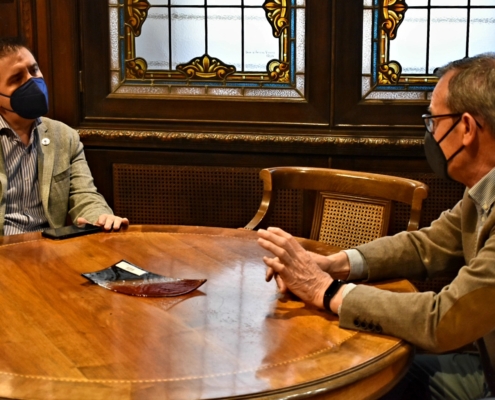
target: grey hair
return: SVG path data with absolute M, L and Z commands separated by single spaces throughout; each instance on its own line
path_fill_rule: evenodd
M 450 80 L 447 98 L 447 105 L 452 113 L 460 113 L 469 112 L 473 117 L 480 116 L 489 128 L 492 134 L 495 135 L 495 53 L 486 53 L 471 57 L 467 57 L 450 63 L 442 67 L 435 71 L 436 76 L 441 77 L 450 71 L 454 71 L 454 74 Z

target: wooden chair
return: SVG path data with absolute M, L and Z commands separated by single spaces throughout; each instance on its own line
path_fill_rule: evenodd
M 278 167 L 260 170 L 260 176 L 264 185 L 263 199 L 255 216 L 244 228 L 254 229 L 265 227 L 276 202 L 276 192 L 281 189 L 300 189 L 313 192 L 315 204 L 311 228 L 310 239 L 316 240 L 343 248 L 351 248 L 383 236 L 387 235 L 393 202 L 400 202 L 410 205 L 410 216 L 407 226 L 408 231 L 418 230 L 423 200 L 427 197 L 428 187 L 421 182 L 405 178 L 378 174 L 333 169 L 298 167 Z
M 401 177 L 370 173 L 332 169 L 297 167 L 278 167 L 260 170 L 260 176 L 264 185 L 263 199 L 255 216 L 244 228 L 255 229 L 267 226 L 271 212 L 275 207 L 277 191 L 283 189 L 299 189 L 316 192 L 311 198 L 315 203 L 309 238 L 343 248 L 351 248 L 386 235 L 392 208 L 394 202 L 404 203 L 410 206 L 410 216 L 406 227 L 407 231 L 417 230 L 420 222 L 422 204 L 428 193 L 428 186 L 421 182 Z M 422 292 L 427 291 L 438 292 L 452 281 L 452 277 L 440 276 L 423 281 L 415 280 L 411 282 Z

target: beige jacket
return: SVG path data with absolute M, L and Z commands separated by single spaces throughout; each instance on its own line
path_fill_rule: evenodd
M 368 264 L 370 281 L 401 277 L 413 279 L 423 279 L 443 273 L 452 273 L 456 278 L 438 294 L 432 292 L 416 293 L 393 293 L 360 284 L 347 295 L 341 308 L 340 326 L 345 328 L 376 331 L 402 338 L 415 345 L 433 352 L 448 352 L 483 338 L 491 360 L 491 365 L 495 367 L 495 212 L 491 213 L 484 225 L 477 240 L 476 226 L 478 218 L 476 208 L 466 191 L 463 199 L 450 211 L 446 211 L 429 227 L 416 232 L 404 232 L 394 236 L 382 238 L 358 248 Z
M 63 123 L 46 118 L 42 118 L 42 122 L 38 127 L 39 138 L 38 145 L 38 177 L 40 185 L 41 198 L 45 214 L 51 227 L 60 227 L 66 224 L 67 213 L 74 222 L 79 217 L 83 217 L 94 223 L 101 214 L 113 214 L 111 210 L 104 199 L 97 191 L 84 155 L 83 146 L 80 141 L 78 133 Z M 0 145 L 0 235 L 2 235 L 6 205 L 7 180 L 2 149 Z M 43 139 L 49 139 L 47 146 L 42 144 Z

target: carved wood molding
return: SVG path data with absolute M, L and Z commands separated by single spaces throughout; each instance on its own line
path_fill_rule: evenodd
M 395 146 L 399 148 L 415 148 L 423 146 L 423 138 L 361 137 L 333 136 L 295 135 L 253 134 L 231 133 L 206 133 L 147 131 L 113 130 L 79 129 L 79 133 L 82 139 L 91 140 L 124 140 L 146 141 L 150 140 L 167 142 L 176 141 L 207 142 L 216 141 L 220 143 L 279 144 L 294 144 L 346 146 L 367 146 L 372 147 L 391 146 Z

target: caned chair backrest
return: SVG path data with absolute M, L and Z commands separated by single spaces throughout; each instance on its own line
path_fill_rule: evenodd
M 410 205 L 410 216 L 407 226 L 408 231 L 417 230 L 419 225 L 423 200 L 427 197 L 428 187 L 421 182 L 405 178 L 371 173 L 321 168 L 295 167 L 277 167 L 260 170 L 260 177 L 263 181 L 264 189 L 261 204 L 255 216 L 244 228 L 253 229 L 265 227 L 276 202 L 277 191 L 283 189 L 300 189 L 314 192 L 315 203 L 310 238 L 343 248 L 350 248 L 373 240 L 387 234 L 392 207 L 394 202 L 404 203 Z

